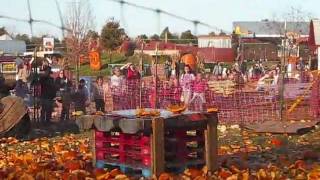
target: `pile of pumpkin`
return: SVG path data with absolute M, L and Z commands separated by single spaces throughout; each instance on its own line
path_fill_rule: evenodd
M 174 114 L 179 114 L 185 111 L 187 107 L 185 104 L 177 104 L 173 105 L 169 105 L 167 108 L 167 110 L 173 113 Z
M 290 166 L 285 170 L 277 167 L 273 165 L 269 165 L 268 167 L 260 169 L 256 171 L 247 169 L 239 170 L 236 166 L 232 166 L 228 168 L 221 168 L 217 171 L 212 174 L 209 173 L 206 167 L 201 170 L 195 169 L 186 169 L 183 174 L 179 175 L 175 175 L 167 173 L 160 174 L 159 180 L 173 180 L 177 179 L 188 180 L 249 180 L 253 179 L 262 180 L 274 180 L 289 179 L 306 180 L 304 179 L 313 180 L 320 180 L 320 166 L 314 165 L 310 171 L 306 170 L 306 165 L 303 160 L 299 160 Z
M 70 135 L 61 137 L 36 139 L 32 141 L 24 141 L 20 142 L 14 138 L 4 138 L 0 139 L 0 179 L 5 179 L 12 180 L 16 179 L 27 180 L 43 179 L 58 180 L 69 180 L 84 179 L 89 180 L 93 179 L 104 180 L 118 179 L 119 180 L 127 180 L 131 178 L 117 169 L 110 170 L 102 169 L 95 169 L 92 165 L 92 155 L 89 146 L 89 138 L 82 135 Z M 186 180 L 200 180 L 219 179 L 234 180 L 239 179 L 243 180 L 256 179 L 307 179 L 313 180 L 320 179 L 320 166 L 316 165 L 308 165 L 304 160 L 299 160 L 284 167 L 278 167 L 271 164 L 267 167 L 256 170 L 250 169 L 244 166 L 231 164 L 220 168 L 215 172 L 209 173 L 206 167 L 199 169 L 186 169 L 183 173 L 176 175 L 168 173 L 163 173 L 158 177 L 152 179 L 167 180 L 181 179 Z
M 141 108 L 139 109 L 137 109 L 135 113 L 137 118 L 142 117 L 155 117 L 160 116 L 160 111 L 155 109 L 145 110 L 147 109 Z

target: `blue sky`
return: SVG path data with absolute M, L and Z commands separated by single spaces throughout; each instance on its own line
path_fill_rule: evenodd
M 232 31 L 232 21 L 258 21 L 264 19 L 272 19 L 276 16 L 279 20 L 283 14 L 290 11 L 291 7 L 310 13 L 315 17 L 320 17 L 320 13 L 319 9 L 320 5 L 320 0 L 127 0 L 125 1 L 149 7 L 161 9 L 189 19 L 199 20 L 206 23 L 220 28 L 230 32 Z M 190 23 L 172 18 L 165 15 L 161 15 L 159 25 L 156 13 L 150 12 L 125 5 L 123 8 L 123 17 L 122 19 L 119 3 L 108 0 L 88 0 L 94 16 L 95 30 L 100 32 L 101 28 L 108 18 L 113 17 L 120 22 L 130 36 L 135 36 L 141 34 L 145 34 L 149 35 L 157 33 L 165 27 L 168 26 L 171 32 L 179 33 L 188 29 L 194 31 L 194 25 Z M 33 19 L 46 20 L 59 25 L 60 22 L 56 5 L 54 0 L 30 0 Z M 1 0 L 0 15 L 5 15 L 13 17 L 27 19 L 28 15 L 27 0 Z M 23 33 L 30 34 L 30 29 L 27 23 L 4 19 L 0 19 L 0 26 L 4 26 L 10 31 L 14 33 Z M 61 36 L 61 31 L 53 27 L 47 25 L 36 23 L 34 26 L 34 35 L 50 34 L 56 36 Z M 58 0 L 62 10 L 65 14 L 69 5 L 76 0 Z M 205 34 L 213 30 L 199 26 L 197 34 Z

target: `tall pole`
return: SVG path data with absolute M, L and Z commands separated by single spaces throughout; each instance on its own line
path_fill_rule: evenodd
M 158 48 L 159 44 L 157 42 L 156 47 L 156 52 L 155 67 L 155 105 L 156 107 L 154 108 L 158 109 L 158 97 L 157 99 L 158 93 L 157 94 L 158 89 L 158 81 L 157 83 L 158 75 L 157 69 L 158 59 Z
M 240 37 L 241 47 L 240 45 L 241 49 L 241 59 L 240 57 L 241 62 L 239 64 L 243 62 L 244 58 L 244 44 L 241 38 L 241 35 Z
M 38 83 L 38 77 L 39 79 L 38 74 L 39 76 L 37 66 L 38 65 L 37 58 L 37 47 L 35 47 L 34 52 L 34 56 L 33 54 L 34 59 L 33 64 L 34 62 L 34 66 L 32 67 L 34 75 L 33 82 L 33 112 L 34 110 L 33 116 L 33 120 L 34 122 L 38 122 L 39 120 L 39 115 L 38 117 L 39 112 L 38 101 Z
M 283 58 L 281 64 L 281 77 L 279 93 L 280 101 L 280 120 L 283 121 L 284 115 L 283 117 L 284 102 L 284 98 L 285 84 L 284 78 L 285 80 L 286 66 L 286 52 L 287 38 L 286 33 L 287 35 L 286 23 L 285 21 L 284 28 L 284 32 L 283 49 Z
M 144 71 L 143 58 L 144 43 L 144 42 L 142 42 L 141 51 L 140 65 L 141 71 L 141 75 L 142 77 L 144 72 L 143 69 Z M 140 80 L 140 90 L 139 88 L 140 94 L 139 107 L 141 110 L 142 106 L 142 80 Z

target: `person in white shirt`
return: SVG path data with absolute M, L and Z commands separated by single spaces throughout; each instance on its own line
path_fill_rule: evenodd
M 121 74 L 120 68 L 116 67 L 115 67 L 113 71 L 113 75 L 111 77 L 111 88 L 120 88 L 121 85 L 122 87 L 124 80 L 124 79 L 122 75 Z
M 120 68 L 116 67 L 115 67 L 113 71 L 113 75 L 111 76 L 111 80 L 110 85 L 112 97 L 113 102 L 113 106 L 114 110 L 117 110 L 122 109 L 125 103 L 124 100 L 125 100 L 123 94 L 124 96 L 125 90 L 125 80 L 123 76 L 121 74 Z

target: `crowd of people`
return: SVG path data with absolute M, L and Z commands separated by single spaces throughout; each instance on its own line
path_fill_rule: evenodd
M 60 105 L 61 109 L 59 115 L 60 121 L 69 121 L 71 111 L 82 111 L 85 115 L 90 104 L 95 104 L 95 111 L 99 111 L 103 112 L 115 110 L 128 109 L 134 109 L 138 107 L 164 108 L 171 104 L 183 104 L 194 109 L 202 111 L 208 102 L 208 81 L 232 80 L 238 84 L 243 84 L 249 81 L 258 81 L 257 90 L 264 90 L 264 83 L 266 79 L 271 79 L 271 84 L 275 85 L 279 82 L 280 68 L 279 64 L 266 70 L 262 64 L 258 63 L 248 68 L 247 61 L 240 64 L 234 63 L 231 68 L 226 66 L 222 63 L 217 63 L 213 68 L 210 73 L 196 72 L 196 69 L 189 65 L 184 65 L 182 69 L 178 69 L 166 68 L 170 63 L 166 61 L 165 68 L 165 78 L 153 75 L 151 80 L 146 78 L 141 78 L 140 72 L 133 64 L 129 63 L 121 67 L 116 67 L 112 69 L 112 76 L 109 78 L 101 76 L 96 77 L 96 81 L 89 85 L 83 78 L 77 83 L 65 75 L 65 70 L 61 70 L 55 79 L 52 75 L 51 66 L 42 67 L 43 73 L 37 78 L 32 77 L 27 64 L 23 64 L 19 69 L 15 89 L 15 95 L 24 99 L 28 106 L 32 106 L 32 96 L 38 96 L 41 108 L 40 119 L 43 123 L 50 123 L 55 106 Z M 302 73 L 306 70 L 300 63 L 297 66 Z M 179 67 L 180 65 L 176 64 L 172 67 Z

